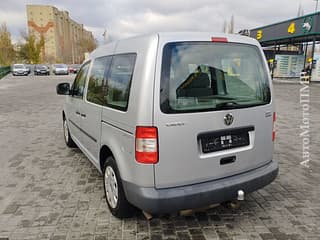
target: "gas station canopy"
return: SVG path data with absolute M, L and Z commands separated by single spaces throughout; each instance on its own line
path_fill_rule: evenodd
M 283 44 L 292 44 L 306 42 L 312 42 L 320 40 L 320 11 L 312 14 L 306 15 L 281 22 L 257 28 L 250 30 L 250 37 L 257 39 L 263 47 L 278 45 Z

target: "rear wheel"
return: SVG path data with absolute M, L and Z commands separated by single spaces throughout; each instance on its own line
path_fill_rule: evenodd
M 131 217 L 133 214 L 135 209 L 126 199 L 121 180 L 114 158 L 110 156 L 106 159 L 103 170 L 104 180 L 104 187 L 105 195 L 108 206 L 110 210 L 113 215 L 119 218 L 124 218 Z
M 67 121 L 64 117 L 63 120 L 63 124 L 64 138 L 67 146 L 71 148 L 73 148 L 77 147 L 77 146 L 73 140 L 72 140 L 68 127 Z

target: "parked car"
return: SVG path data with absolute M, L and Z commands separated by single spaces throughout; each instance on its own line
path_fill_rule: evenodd
M 55 64 L 53 68 L 53 73 L 56 75 L 68 75 L 69 73 L 68 66 L 65 64 Z
M 31 72 L 31 70 L 33 66 L 32 64 L 27 64 L 25 65 L 28 70 L 28 74 L 32 73 Z
M 12 68 L 12 72 L 13 76 L 22 75 L 23 75 L 27 76 L 29 73 L 29 71 L 25 64 L 13 64 Z
M 48 66 L 40 64 L 36 65 L 35 64 L 34 70 L 34 74 L 37 75 L 50 75 L 50 71 L 48 67 Z
M 168 213 L 179 210 L 196 208 L 235 199 L 243 200 L 246 194 L 266 186 L 274 180 L 278 173 L 278 163 L 273 159 L 275 112 L 272 85 L 266 61 L 259 43 L 251 38 L 235 35 L 227 35 L 208 33 L 161 33 L 122 40 L 97 48 L 82 66 L 72 85 L 63 82 L 57 86 L 57 94 L 67 95 L 62 114 L 65 143 L 70 147 L 78 146 L 98 170 L 104 175 L 103 179 L 106 200 L 111 213 L 120 218 L 130 216 L 134 206 L 150 213 Z
M 69 73 L 71 73 L 75 74 L 79 71 L 80 67 L 80 65 L 78 64 L 72 64 L 74 65 L 69 65 Z

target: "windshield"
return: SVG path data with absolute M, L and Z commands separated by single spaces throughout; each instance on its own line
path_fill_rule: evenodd
M 23 69 L 24 67 L 24 65 L 14 65 L 14 68 L 17 69 Z
M 39 69 L 47 69 L 47 66 L 43 65 L 37 65 L 36 68 Z
M 243 44 L 227 43 L 187 42 L 189 43 L 170 43 L 165 45 L 163 54 L 161 80 L 161 110 L 165 113 L 191 112 L 241 108 L 266 104 L 270 102 L 270 91 L 266 69 L 265 69 L 259 49 L 255 46 Z

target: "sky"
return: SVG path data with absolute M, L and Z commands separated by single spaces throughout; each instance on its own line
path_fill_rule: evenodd
M 316 10 L 317 0 L 250 0 L 150 0 L 57 0 L 53 1 L 45 0 L 0 0 L 0 24 L 5 22 L 12 36 L 13 41 L 18 41 L 20 37 L 20 32 L 26 32 L 27 25 L 26 8 L 26 4 L 52 5 L 56 7 L 60 10 L 65 10 L 69 12 L 69 16 L 74 20 L 84 25 L 86 29 L 93 32 L 94 36 L 100 44 L 105 42 L 137 35 L 151 33 L 161 31 L 199 31 L 222 32 L 225 21 L 230 22 L 232 15 L 234 16 L 235 30 L 237 32 L 241 29 L 250 29 L 270 24 L 291 18 L 296 18 L 298 11 L 300 5 L 305 14 L 312 13 Z M 102 35 L 106 29 L 107 35 L 105 40 Z

